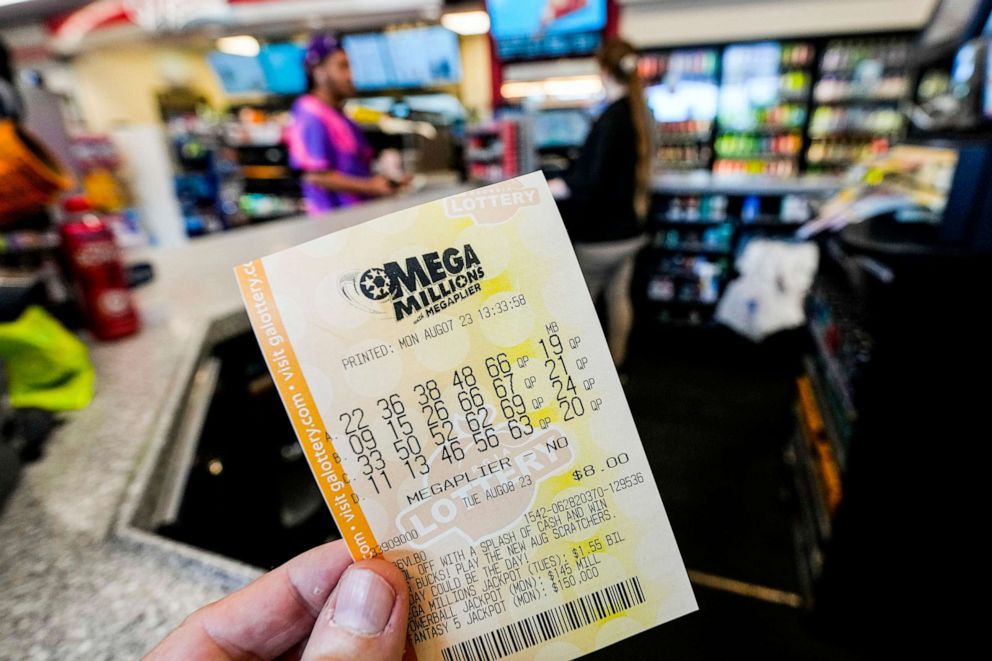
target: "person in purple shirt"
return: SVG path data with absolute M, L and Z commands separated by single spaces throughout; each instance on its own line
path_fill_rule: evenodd
M 361 129 L 342 112 L 343 103 L 356 93 L 347 55 L 336 38 L 322 33 L 313 38 L 306 52 L 304 63 L 309 83 L 309 91 L 294 102 L 291 112 L 292 120 L 285 133 L 292 167 L 303 172 L 302 189 L 308 213 L 315 214 L 351 205 L 367 199 L 393 194 L 395 187 L 389 180 L 371 172 L 373 152 Z

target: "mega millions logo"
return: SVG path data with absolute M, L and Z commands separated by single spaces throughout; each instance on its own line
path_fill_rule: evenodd
M 392 312 L 397 321 L 410 317 L 417 321 L 436 314 L 481 291 L 481 279 L 485 277 L 484 270 L 477 254 L 470 244 L 465 244 L 460 248 L 453 247 L 371 267 L 360 273 L 346 274 L 341 281 L 341 289 L 346 298 L 361 309 L 382 314 Z

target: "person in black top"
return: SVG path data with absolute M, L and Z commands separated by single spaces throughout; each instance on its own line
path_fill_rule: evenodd
M 651 140 L 642 83 L 637 72 L 637 53 L 630 44 L 617 38 L 605 42 L 596 55 L 609 105 L 593 124 L 574 166 L 563 177 L 549 181 L 553 195 L 562 202 L 566 226 L 573 241 L 579 263 L 593 299 L 605 294 L 607 311 L 607 338 L 615 364 L 620 367 L 626 358 L 627 344 L 633 321 L 633 308 L 630 297 L 630 287 L 636 253 L 645 243 L 643 224 L 648 204 L 651 149 Z

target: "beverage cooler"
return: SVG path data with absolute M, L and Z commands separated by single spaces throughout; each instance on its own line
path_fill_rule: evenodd
M 804 131 L 809 111 L 809 90 L 812 84 L 815 48 L 810 42 L 780 43 L 776 41 L 728 46 L 723 53 L 723 65 L 718 114 L 718 128 L 715 143 L 716 158 L 713 167 L 715 173 L 750 174 L 790 177 L 798 174 L 804 141 Z
M 906 135 L 904 104 L 912 97 L 911 38 L 906 32 L 885 35 L 757 42 L 645 51 L 640 58 L 640 72 L 645 84 L 646 101 L 655 124 L 655 171 L 662 173 L 706 172 L 792 178 L 804 173 L 837 175 L 864 158 L 883 153 Z
M 840 39 L 828 41 L 822 57 L 819 77 L 813 91 L 814 108 L 809 128 L 809 141 L 806 154 L 807 171 L 828 174 L 839 173 L 859 160 L 886 152 L 905 132 L 905 117 L 901 107 L 908 99 L 912 84 L 906 64 L 910 46 L 907 38 L 893 38 L 880 40 Z
M 656 130 L 656 164 L 659 171 L 669 172 L 708 171 L 712 165 L 712 144 L 719 92 L 719 51 L 715 48 L 700 48 L 647 54 L 640 59 L 639 70 L 646 87 L 645 92 Z

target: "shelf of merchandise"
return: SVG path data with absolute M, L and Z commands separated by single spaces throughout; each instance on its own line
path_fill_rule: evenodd
M 717 219 L 679 220 L 670 219 L 663 216 L 652 218 L 652 224 L 660 227 L 673 228 L 677 229 L 682 228 L 699 228 L 711 226 L 727 224 L 735 221 L 729 218 Z
M 655 165 L 659 170 L 679 172 L 690 170 L 710 170 L 713 152 L 712 147 L 715 122 L 713 116 L 699 116 L 694 109 L 688 113 L 693 116 L 677 121 L 657 120 L 654 127 L 654 140 L 656 151 Z M 678 49 L 646 52 L 638 59 L 639 71 L 646 88 L 661 85 L 669 86 L 676 95 L 680 86 L 686 82 L 711 86 L 715 91 L 719 85 L 719 49 L 712 47 L 694 47 Z M 685 152 L 683 157 L 671 156 L 680 150 Z
M 910 78 L 906 61 L 906 47 L 913 37 L 907 33 L 889 33 L 884 35 L 830 36 L 794 41 L 781 41 L 784 58 L 778 70 L 780 90 L 773 106 L 789 106 L 802 111 L 794 118 L 801 121 L 776 124 L 759 123 L 748 128 L 746 118 L 738 117 L 737 126 L 715 119 L 707 132 L 659 132 L 657 147 L 687 147 L 684 157 L 693 159 L 692 163 L 684 163 L 683 154 L 669 153 L 667 159 L 656 161 L 657 169 L 673 173 L 702 169 L 723 168 L 722 172 L 739 171 L 743 176 L 760 177 L 760 174 L 743 174 L 763 169 L 762 163 L 794 164 L 790 167 L 769 165 L 765 171 L 776 176 L 799 176 L 805 173 L 833 173 L 842 171 L 859 159 L 888 147 L 876 140 L 896 141 L 905 134 L 904 120 L 895 126 L 878 129 L 875 124 L 854 123 L 841 130 L 809 131 L 817 125 L 813 120 L 815 111 L 842 112 L 897 111 L 910 94 Z M 791 155 L 764 150 L 760 153 L 716 153 L 717 138 L 727 135 L 777 136 L 798 132 L 803 140 L 797 154 Z M 673 53 L 692 54 L 696 59 L 689 67 L 705 67 L 698 54 L 705 52 L 723 63 L 728 49 L 762 44 L 728 44 L 707 47 L 645 52 L 640 59 L 647 60 L 641 74 L 648 86 L 672 81 L 662 60 Z M 843 151 L 828 141 L 860 142 L 871 149 Z M 795 45 L 812 47 L 811 55 L 799 66 L 796 59 Z M 820 152 L 833 150 L 840 152 L 821 159 L 807 158 L 814 143 Z M 726 84 L 726 67 L 719 65 L 721 94 Z M 871 57 L 878 62 L 864 64 Z M 693 75 L 699 76 L 700 70 L 693 69 Z M 755 115 L 756 120 L 767 118 Z
M 687 244 L 682 244 L 678 245 L 666 245 L 656 246 L 652 248 L 661 254 L 683 254 L 713 256 L 729 256 L 731 251 L 731 247 L 728 247 Z
M 911 92 L 910 75 L 907 66 L 911 40 L 907 37 L 829 39 L 822 49 L 819 65 L 819 74 L 813 90 L 812 117 L 805 159 L 811 169 L 839 171 L 857 162 L 867 155 L 885 148 L 883 140 L 890 145 L 905 133 L 905 122 L 898 110 L 899 105 L 908 100 Z M 844 127 L 824 130 L 817 129 L 817 124 L 824 116 L 853 114 L 871 117 L 871 113 L 885 113 L 887 120 L 894 120 L 896 124 L 880 128 L 873 127 L 871 119 L 830 122 Z M 825 158 L 813 158 L 809 153 L 815 150 L 829 152 Z M 831 155 L 831 141 L 844 141 Z M 856 143 L 874 148 L 860 151 L 851 147 Z
M 810 205 L 841 189 L 842 179 L 835 177 L 803 176 L 793 180 L 764 177 L 723 176 L 706 173 L 682 174 L 660 174 L 653 179 L 653 201 L 648 230 L 652 240 L 641 256 L 642 273 L 646 273 L 645 292 L 665 279 L 673 282 L 661 284 L 671 291 L 671 298 L 664 300 L 647 297 L 658 319 L 658 310 L 687 307 L 681 301 L 686 297 L 682 290 L 708 290 L 698 269 L 702 265 L 695 260 L 704 260 L 714 266 L 704 269 L 707 278 L 712 267 L 718 269 L 717 301 L 695 307 L 702 321 L 710 322 L 717 303 L 733 273 L 732 262 L 743 242 L 755 233 L 793 233 L 805 220 L 782 216 L 785 197 L 800 196 Z M 729 237 L 722 236 L 720 245 L 706 243 L 705 232 L 724 227 L 729 228 Z M 747 198 L 759 198 L 757 213 L 741 214 Z M 669 244 L 671 232 L 678 232 L 679 244 Z M 695 215 L 691 220 L 685 217 L 686 212 Z M 726 198 L 715 204 L 713 197 Z M 689 233 L 693 235 L 686 242 L 684 236 Z M 711 233 L 710 241 L 718 238 Z
M 778 87 L 773 102 L 766 106 L 753 105 L 742 114 L 739 109 L 724 104 L 722 91 L 733 85 L 741 85 L 745 90 L 760 77 L 751 71 L 761 71 L 760 63 L 769 64 L 763 57 L 768 53 L 768 43 L 728 45 L 722 52 L 721 97 L 714 142 L 714 171 L 729 169 L 745 171 L 751 176 L 794 177 L 800 173 L 802 154 L 805 148 L 804 128 L 809 120 L 810 96 L 815 76 L 816 48 L 812 41 L 786 41 L 779 44 L 778 62 L 774 64 L 778 78 Z M 720 150 L 721 139 L 730 136 L 774 136 L 779 135 L 795 135 L 800 139 L 794 149 L 783 151 L 762 149 L 746 150 Z M 754 62 L 753 67 L 741 65 L 750 58 Z
M 465 158 L 469 178 L 472 182 L 485 185 L 495 183 L 533 170 L 536 166 L 536 152 L 533 146 L 533 138 L 529 120 L 525 117 L 508 117 L 469 128 L 466 133 L 467 143 Z

